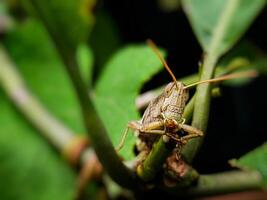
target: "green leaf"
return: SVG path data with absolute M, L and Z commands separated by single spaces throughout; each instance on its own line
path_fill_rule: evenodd
M 35 0 L 23 0 L 23 3 L 29 7 L 32 7 L 28 10 L 36 12 L 34 14 L 38 15 L 43 21 L 51 34 L 56 41 L 58 46 L 64 46 L 65 50 L 73 53 L 76 49 L 79 44 L 85 42 L 88 38 L 88 36 L 94 23 L 94 18 L 92 12 L 93 8 L 95 4 L 95 0 L 56 0 L 58 1 L 50 0 L 43 1 Z M 33 11 L 33 6 L 35 8 Z
M 253 0 L 255 1 L 247 0 L 201 0 L 203 1 L 195 0 L 183 0 L 183 6 L 186 13 L 193 29 L 203 49 L 208 52 L 212 45 L 212 40 L 219 35 L 221 35 L 221 41 L 217 47 L 218 54 L 222 54 L 225 52 L 235 44 L 245 32 L 256 17 L 265 5 L 267 1 L 263 0 Z M 228 24 L 222 29 L 219 28 L 228 20 L 230 20 Z M 231 9 L 231 13 L 227 12 Z
M 267 56 L 256 46 L 252 43 L 248 41 L 244 41 L 240 43 L 234 48 L 225 55 L 221 61 L 220 64 L 224 65 L 228 62 L 229 62 L 235 58 L 241 58 L 246 59 L 251 67 L 251 68 L 256 70 L 261 74 L 266 75 L 267 73 Z
M 122 49 L 114 55 L 110 61 L 107 64 L 97 83 L 95 90 L 95 103 L 100 116 L 102 118 L 114 145 L 118 145 L 122 135 L 127 126 L 127 123 L 132 120 L 139 120 L 140 118 L 135 105 L 135 100 L 144 82 L 148 80 L 154 74 L 160 70 L 162 65 L 151 49 L 143 45 L 132 45 Z M 133 134 L 130 134 L 121 152 L 126 160 L 133 158 L 133 148 L 135 141 Z
M 229 68 L 235 69 L 234 72 L 247 71 L 255 70 L 255 71 L 259 73 L 259 75 L 266 75 L 267 73 L 267 59 L 266 55 L 262 52 L 256 46 L 251 43 L 247 41 L 244 41 L 239 44 L 225 55 L 219 64 L 221 66 L 223 66 Z M 254 79 L 252 78 L 242 78 L 240 79 L 235 79 L 229 80 L 224 82 L 225 85 L 234 86 L 239 86 L 247 83 L 252 80 Z
M 245 170 L 255 170 L 259 171 L 263 178 L 263 180 L 266 187 L 267 185 L 267 156 L 266 158 L 267 152 L 267 143 L 266 143 L 262 145 L 253 150 L 246 154 L 241 157 L 242 158 L 230 160 L 230 164 L 233 166 L 238 167 Z
M 5 40 L 5 45 L 16 64 L 20 73 L 25 80 L 28 86 L 31 90 L 47 108 L 48 110 L 73 130 L 78 133 L 85 133 L 80 112 L 80 108 L 70 81 L 66 73 L 58 55 L 46 32 L 41 24 L 33 20 L 28 20 L 27 22 L 18 27 L 16 31 L 8 35 Z
M 38 199 L 43 200 L 56 200 L 61 199 L 66 200 L 70 200 L 74 198 L 75 182 L 74 172 L 67 165 L 57 154 L 45 140 L 41 137 L 37 131 L 32 128 L 14 108 L 0 90 L 0 164 L 0 180 L 1 178 L 0 187 L 1 199 L 18 200 L 34 200 Z
M 6 15 L 7 11 L 7 6 L 5 2 L 0 2 L 0 15 L 1 17 L 5 15 Z
M 14 22 L 10 15 L 8 8 L 7 2 L 5 1 L 1 1 L 0 4 L 0 34 L 4 34 L 6 33 L 13 28 L 14 24 Z

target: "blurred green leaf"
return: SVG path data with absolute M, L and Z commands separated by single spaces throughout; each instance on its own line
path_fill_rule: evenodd
M 264 53 L 260 51 L 261 50 L 251 43 L 247 41 L 244 41 L 239 44 L 226 54 L 223 58 L 219 64 L 221 66 L 226 66 L 235 69 L 234 71 L 236 72 L 253 70 L 257 71 L 260 75 L 266 75 L 267 73 L 267 57 Z M 243 78 L 239 79 L 231 79 L 233 80 L 224 81 L 224 84 L 232 86 L 239 86 L 247 83 L 254 79 L 248 78 Z
M 1 1 L 0 4 L 0 16 L 5 15 L 7 12 L 7 7 L 5 2 L 3 1 Z
M 267 73 L 267 56 L 256 46 L 252 43 L 248 41 L 244 41 L 240 43 L 234 48 L 225 55 L 222 60 L 221 63 L 223 65 L 228 62 L 234 58 L 243 58 L 248 60 L 252 68 L 256 70 L 260 73 L 264 75 L 266 75 Z
M 7 7 L 7 3 L 8 2 L 2 1 L 0 3 L 0 34 L 4 34 L 6 33 L 13 28 L 14 24 L 14 22 L 9 13 L 8 6 Z
M 0 180 L 1 178 L 0 187 L 1 199 L 10 200 L 48 200 L 56 200 L 60 199 L 65 200 L 72 200 L 74 197 L 75 184 L 74 173 L 67 165 L 39 134 L 32 128 L 14 108 L 0 90 L 0 164 Z
M 267 143 L 266 143 L 262 145 L 253 150 L 246 154 L 241 157 L 242 158 L 230 160 L 230 164 L 233 166 L 246 170 L 255 170 L 259 171 L 263 178 L 263 180 L 266 187 L 267 185 L 267 155 Z
M 58 1 L 50 0 L 43 1 L 37 0 L 23 0 L 24 4 L 35 8 L 35 12 L 42 20 L 45 25 L 52 36 L 56 41 L 58 46 L 62 47 L 66 52 L 71 53 L 75 52 L 76 48 L 80 43 L 84 43 L 88 38 L 89 34 L 94 23 L 94 18 L 92 12 L 95 2 L 95 0 L 56 0 Z M 31 11 L 33 9 L 27 9 Z
M 80 108 L 71 84 L 58 55 L 51 41 L 43 27 L 38 21 L 29 20 L 18 27 L 16 31 L 9 34 L 5 39 L 4 43 L 10 54 L 10 55 L 15 62 L 22 76 L 31 90 L 47 108 L 52 113 L 69 127 L 77 133 L 85 133 L 80 112 Z M 88 71 L 84 69 L 83 71 Z
M 237 5 L 235 9 L 229 25 L 224 31 L 216 34 L 223 34 L 222 42 L 219 45 L 217 50 L 218 54 L 222 54 L 234 45 L 239 38 L 243 35 L 255 18 L 266 4 L 266 0 L 241 0 L 237 1 L 233 0 L 201 0 L 203 1 L 195 0 L 183 0 L 183 6 L 186 13 L 193 29 L 203 49 L 207 52 L 210 48 L 211 42 L 213 37 L 216 37 L 214 31 L 225 19 L 220 17 L 226 7 L 232 4 L 237 3 Z
M 106 127 L 114 145 L 117 146 L 119 143 L 122 135 L 127 126 L 127 123 L 131 120 L 140 120 L 135 104 L 135 100 L 144 82 L 148 80 L 154 74 L 160 70 L 162 66 L 158 58 L 150 48 L 144 45 L 132 45 L 122 49 L 113 56 L 104 69 L 96 85 L 95 94 L 95 103 L 100 116 L 102 119 Z M 129 134 L 124 147 L 121 152 L 125 159 L 129 160 L 129 159 L 133 158 L 133 148 L 135 141 L 133 134 Z

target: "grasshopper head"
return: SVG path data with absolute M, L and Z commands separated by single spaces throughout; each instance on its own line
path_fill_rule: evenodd
M 187 101 L 189 97 L 189 93 L 187 89 L 184 89 L 184 84 L 181 82 L 171 82 L 165 87 L 164 94 L 164 100 L 162 108 L 161 107 L 162 112 L 166 119 L 173 119 L 175 120 L 179 123 L 181 121 L 183 112 Z

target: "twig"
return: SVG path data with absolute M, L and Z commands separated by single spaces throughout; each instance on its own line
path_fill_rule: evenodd
M 199 197 L 203 196 L 223 194 L 237 192 L 241 191 L 257 189 L 261 189 L 263 180 L 261 175 L 256 171 L 231 171 L 229 172 L 220 173 L 216 174 L 202 175 L 201 174 L 196 185 L 182 190 L 176 187 L 169 188 L 165 187 L 164 190 L 176 196 L 183 197 Z

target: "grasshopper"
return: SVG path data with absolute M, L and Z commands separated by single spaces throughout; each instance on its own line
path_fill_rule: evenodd
M 148 141 L 153 143 L 157 136 L 163 136 L 164 141 L 168 141 L 170 138 L 180 144 L 185 144 L 189 140 L 193 138 L 203 136 L 204 134 L 202 131 L 196 128 L 189 125 L 185 124 L 185 120 L 182 116 L 185 108 L 186 103 L 189 98 L 189 91 L 188 89 L 196 85 L 209 82 L 214 82 L 247 76 L 254 76 L 256 74 L 238 73 L 227 75 L 217 78 L 201 81 L 185 86 L 182 82 L 178 82 L 164 59 L 159 52 L 157 47 L 151 40 L 147 40 L 148 44 L 155 53 L 162 63 L 165 68 L 174 80 L 167 85 L 162 93 L 156 98 L 150 102 L 144 113 L 140 121 L 130 121 L 127 126 L 117 150 L 118 152 L 123 146 L 126 138 L 130 128 L 142 136 L 143 140 L 148 138 Z M 151 135 L 156 135 L 153 140 L 153 138 Z

